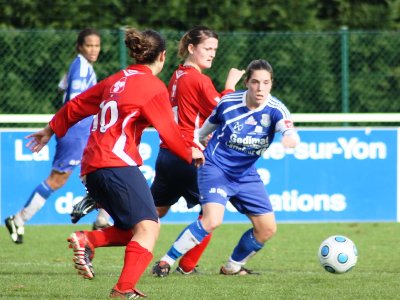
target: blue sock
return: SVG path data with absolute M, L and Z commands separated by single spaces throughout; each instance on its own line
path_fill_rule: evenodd
M 231 259 L 237 262 L 239 262 L 246 263 L 248 259 L 252 256 L 257 252 L 263 248 L 264 244 L 261 243 L 256 240 L 253 233 L 253 228 L 251 228 L 243 234 L 239 242 L 235 248 L 231 256 Z
M 45 200 L 49 198 L 50 196 L 54 191 L 47 183 L 48 182 L 44 181 L 38 185 L 33 191 L 29 198 L 24 207 L 28 207 L 37 193 L 41 198 Z
M 46 201 L 54 191 L 45 181 L 44 181 L 35 188 L 24 206 L 24 208 L 15 214 L 15 223 L 19 226 L 23 226 L 25 222 L 29 221 L 38 211 L 42 208 Z
M 173 245 L 168 252 L 167 256 L 174 260 L 174 261 L 194 247 L 198 244 L 209 234 L 203 227 L 199 219 L 186 227 L 181 233 L 176 240 Z

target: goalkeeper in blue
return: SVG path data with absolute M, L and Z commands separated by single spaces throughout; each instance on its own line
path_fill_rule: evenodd
M 276 233 L 277 227 L 273 210 L 269 197 L 255 167 L 255 162 L 267 149 L 273 141 L 276 132 L 280 132 L 282 136 L 281 141 L 284 147 L 293 148 L 300 143 L 300 138 L 294 126 L 289 112 L 282 102 L 270 94 L 273 81 L 273 70 L 270 64 L 264 60 L 254 60 L 247 67 L 244 81 L 247 89 L 225 95 L 218 104 L 199 132 L 200 143 L 207 145 L 205 151 L 206 162 L 198 171 L 198 183 L 203 214 L 203 218 L 194 222 L 186 227 L 181 233 L 167 253 L 161 260 L 170 266 L 181 256 L 201 242 L 204 238 L 222 224 L 226 205 L 229 200 L 239 212 L 246 215 L 253 225 L 241 237 L 225 265 L 221 267 L 220 274 L 227 275 L 239 275 L 256 274 L 244 266 L 250 258 L 263 248 L 265 243 Z M 213 132 L 211 139 L 207 143 L 208 135 Z

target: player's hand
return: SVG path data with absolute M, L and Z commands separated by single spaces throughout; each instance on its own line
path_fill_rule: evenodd
M 295 138 L 289 135 L 286 135 L 282 137 L 282 141 L 281 141 L 284 147 L 289 148 L 295 148 L 298 144 L 299 143 L 298 139 Z
M 234 90 L 236 85 L 239 81 L 245 72 L 245 70 L 240 70 L 236 68 L 231 68 L 228 74 L 225 85 L 225 89 L 229 89 Z
M 210 133 L 206 138 L 205 140 L 199 140 L 199 141 L 204 148 L 208 146 L 207 145 L 212 136 L 212 133 Z
M 29 139 L 31 140 L 26 144 L 26 147 L 30 149 L 33 152 L 38 152 L 47 144 L 54 133 L 50 126 L 48 124 L 46 127 L 39 131 L 35 133 L 29 135 L 24 138 Z
M 198 167 L 202 166 L 205 162 L 205 158 L 202 151 L 195 147 L 192 147 L 192 155 L 193 161 L 196 167 Z

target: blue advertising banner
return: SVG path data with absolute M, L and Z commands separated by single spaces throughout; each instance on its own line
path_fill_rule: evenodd
M 328 222 L 399 221 L 399 139 L 399 128 L 334 128 L 312 129 L 300 128 L 301 144 L 295 149 L 286 149 L 276 140 L 258 161 L 256 166 L 268 192 L 275 211 L 278 222 Z M 54 139 L 39 153 L 32 154 L 25 146 L 26 142 L 24 137 L 36 130 L 0 130 L 0 177 L 1 184 L 0 197 L 0 215 L 2 222 L 9 215 L 14 214 L 23 207 L 35 187 L 45 180 L 50 173 L 55 147 Z M 31 220 L 28 224 L 69 224 L 72 205 L 82 199 L 86 191 L 79 179 L 79 168 L 76 169 L 66 185 L 52 195 L 44 206 Z M 144 163 L 141 169 L 150 185 L 155 175 L 154 168 L 159 146 L 159 138 L 156 131 L 149 129 L 143 135 L 140 150 Z M 181 199 L 171 209 L 167 216 L 162 219 L 162 223 L 187 223 L 197 218 L 200 207 L 187 210 L 185 200 Z M 247 218 L 239 213 L 228 203 L 225 215 L 225 222 L 248 222 Z M 81 223 L 91 223 L 95 218 L 95 211 L 79 221 Z

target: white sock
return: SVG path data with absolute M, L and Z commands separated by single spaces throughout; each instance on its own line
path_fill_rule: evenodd
M 164 261 L 166 262 L 172 267 L 176 260 L 172 258 L 167 255 L 164 255 L 160 260 L 160 261 Z
M 235 273 L 239 272 L 241 268 L 244 264 L 244 263 L 237 262 L 233 260 L 231 259 L 233 258 L 229 258 L 229 259 L 225 265 L 224 268 L 230 273 Z
M 95 223 L 98 226 L 106 226 L 108 224 L 110 216 L 109 215 L 104 209 L 99 209 L 97 217 Z
M 177 259 L 194 247 L 199 244 L 199 242 L 190 230 L 188 227 L 178 238 L 170 249 L 167 254 L 162 257 L 161 261 L 165 261 L 171 266 L 174 264 Z
M 35 193 L 31 200 L 29 204 L 16 214 L 14 220 L 17 226 L 24 226 L 24 224 L 28 221 L 42 208 L 46 201 L 46 199 L 42 197 L 39 193 Z

